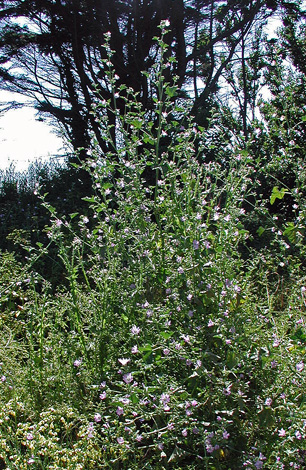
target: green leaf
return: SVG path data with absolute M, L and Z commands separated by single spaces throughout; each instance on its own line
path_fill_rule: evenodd
M 270 427 L 274 425 L 274 417 L 273 410 L 270 408 L 263 408 L 259 413 L 258 415 L 259 417 L 260 426 L 265 428 Z
M 175 86 L 171 86 L 173 87 L 168 86 L 165 91 L 166 95 L 171 98 L 175 96 L 177 91 L 177 87 Z
M 132 125 L 137 129 L 141 129 L 143 125 L 143 121 L 138 119 L 135 119 L 131 121 L 131 125 Z
M 82 200 L 86 202 L 92 203 L 96 202 L 94 196 L 90 197 L 83 197 Z
M 188 176 L 187 175 L 186 173 L 182 173 L 181 176 L 183 182 L 186 183 L 187 181 Z
M 160 333 L 162 337 L 166 340 L 170 338 L 173 334 L 173 332 L 162 332 Z
M 135 404 L 139 403 L 139 399 L 135 393 L 132 393 L 130 398 L 131 398 L 132 403 Z
M 236 356 L 234 352 L 232 351 L 228 351 L 227 354 L 226 360 L 227 366 L 230 370 L 231 369 L 237 365 L 238 361 Z
M 261 235 L 265 232 L 265 228 L 261 226 L 257 229 L 257 233 L 259 236 L 263 236 Z
M 172 462 L 177 461 L 185 457 L 190 454 L 176 446 L 171 455 L 168 461 L 168 463 Z
M 142 347 L 139 347 L 139 351 L 142 352 L 152 351 L 152 346 L 149 344 L 146 345 Z
M 70 163 L 71 166 L 77 169 L 81 168 L 80 167 L 80 165 L 75 163 Z
M 276 199 L 279 199 L 282 200 L 286 193 L 287 192 L 285 188 L 283 188 L 280 190 L 279 191 L 278 186 L 274 186 L 272 192 L 270 199 L 270 204 L 273 205 Z
M 150 143 L 148 144 L 154 145 L 155 141 L 152 137 L 148 135 L 144 135 L 143 138 L 143 140 L 145 144 Z
M 283 235 L 287 237 L 291 243 L 292 243 L 296 242 L 297 230 L 298 229 L 294 224 L 293 222 L 288 222 L 288 223 L 283 233 Z

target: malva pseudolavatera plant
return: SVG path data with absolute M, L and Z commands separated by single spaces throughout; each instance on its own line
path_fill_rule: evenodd
M 239 253 L 249 234 L 244 228 L 246 200 L 252 191 L 252 164 L 234 148 L 228 161 L 206 162 L 201 150 L 206 133 L 188 118 L 188 102 L 173 106 L 171 99 L 176 90 L 175 85 L 166 82 L 164 72 L 170 59 L 163 38 L 168 27 L 165 21 L 161 26 L 160 60 L 152 69 L 152 98 L 154 105 L 151 116 L 142 110 L 133 91 L 123 87 L 117 88 L 111 65 L 111 50 L 106 42 L 108 76 L 114 97 L 108 102 L 97 102 L 96 116 L 111 150 L 103 155 L 93 147 L 91 157 L 82 168 L 91 174 L 96 195 L 87 198 L 89 209 L 86 215 L 76 213 L 61 218 L 43 196 L 42 204 L 50 211 L 49 242 L 55 244 L 66 280 L 54 294 L 49 284 L 31 274 L 27 287 L 32 293 L 23 305 L 22 330 L 17 315 L 11 327 L 11 339 L 1 343 L 1 361 L 0 463 L 5 469 L 202 469 L 217 470 L 303 468 L 305 461 L 303 446 L 306 432 L 304 378 L 306 283 L 299 279 L 294 295 L 288 296 L 282 310 L 277 313 L 271 300 L 270 279 L 264 276 L 265 262 L 263 254 L 248 262 Z M 115 114 L 114 130 L 104 126 L 104 112 Z M 27 352 L 20 357 L 9 350 L 13 342 Z M 125 114 L 115 111 L 118 100 L 125 105 Z M 2 289 L 6 296 L 10 286 L 5 282 Z

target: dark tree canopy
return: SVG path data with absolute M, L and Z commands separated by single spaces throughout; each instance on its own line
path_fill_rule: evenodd
M 0 16 L 1 33 L 0 38 L 0 88 L 19 93 L 30 98 L 42 116 L 47 116 L 59 123 L 71 141 L 73 149 L 88 148 L 92 134 L 103 151 L 107 150 L 101 134 L 99 124 L 91 111 L 96 98 L 110 100 L 111 96 L 106 64 L 105 33 L 109 34 L 109 43 L 113 52 L 112 63 L 118 86 L 124 85 L 133 89 L 138 95 L 144 109 L 151 110 L 153 91 L 143 71 L 149 71 L 158 59 L 158 49 L 154 38 L 160 34 L 159 23 L 166 18 L 169 22 L 169 31 L 165 38 L 168 45 L 167 54 L 176 59 L 167 70 L 166 80 L 171 83 L 172 77 L 176 76 L 178 86 L 184 96 L 187 83 L 195 99 L 193 113 L 197 114 L 206 107 L 209 100 L 216 91 L 221 74 L 230 63 L 237 48 L 244 36 L 259 18 L 265 19 L 277 8 L 277 2 L 260 0 L 234 1 L 209 0 L 2 0 Z M 113 116 L 108 115 L 109 123 L 114 125 Z M 199 89 L 199 78 L 203 86 Z

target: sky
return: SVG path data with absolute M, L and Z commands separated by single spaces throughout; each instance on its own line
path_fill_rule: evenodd
M 52 127 L 43 122 L 39 121 L 35 118 L 35 111 L 31 108 L 28 107 L 9 111 L 0 116 L 0 170 L 4 170 L 14 163 L 15 170 L 19 171 L 23 171 L 27 169 L 30 163 L 36 160 L 46 161 L 57 156 L 65 153 L 63 146 L 63 141 L 52 132 Z M 6 96 L 5 92 L 0 92 L 0 101 L 5 100 Z

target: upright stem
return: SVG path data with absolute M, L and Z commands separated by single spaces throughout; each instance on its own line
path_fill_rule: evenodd
M 247 142 L 248 137 L 247 122 L 247 113 L 248 99 L 247 78 L 246 74 L 247 74 L 246 66 L 245 49 L 245 38 L 243 30 L 242 32 L 242 43 L 241 41 L 242 47 L 241 58 L 242 62 L 242 66 L 243 88 L 243 107 L 242 112 L 243 130 L 245 139 Z

